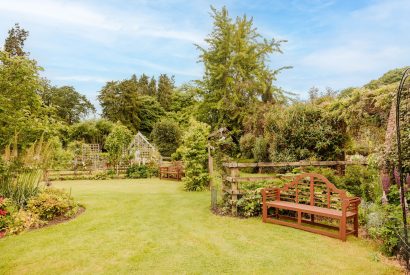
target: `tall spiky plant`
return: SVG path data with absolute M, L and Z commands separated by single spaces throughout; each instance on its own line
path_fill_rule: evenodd
M 41 182 L 44 172 L 48 167 L 52 156 L 49 142 L 44 142 L 43 136 L 22 153 L 18 153 L 17 142 L 18 138 L 16 133 L 12 150 L 10 149 L 11 145 L 6 146 L 3 157 L 4 168 L 0 174 L 0 196 L 6 197 L 11 199 L 20 207 L 24 207 L 28 200 L 35 195 L 41 190 Z

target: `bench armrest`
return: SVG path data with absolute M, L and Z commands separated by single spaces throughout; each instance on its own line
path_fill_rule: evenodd
M 269 198 L 275 197 L 275 199 L 279 196 L 280 192 L 280 188 L 264 188 L 261 190 L 262 198 L 262 202 L 265 203 L 268 197 Z M 274 196 L 272 196 L 272 193 L 274 193 Z
M 361 199 L 358 197 L 348 197 L 343 200 L 343 204 L 344 203 L 347 210 L 347 211 L 351 211 L 357 213 L 358 211 L 358 207 L 361 202 Z

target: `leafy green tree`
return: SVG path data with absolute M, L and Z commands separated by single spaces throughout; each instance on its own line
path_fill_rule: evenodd
M 161 74 L 159 77 L 158 84 L 157 95 L 157 99 L 161 106 L 167 111 L 169 111 L 171 104 L 173 91 L 175 87 L 174 81 L 174 77 L 169 77 L 165 74 Z
M 102 107 L 102 116 L 114 122 L 119 121 L 134 132 L 140 131 L 146 134 L 150 133 L 155 122 L 164 114 L 164 110 L 154 97 L 139 94 L 139 84 L 135 76 L 132 76 L 131 79 L 121 81 L 109 82 L 102 88 L 98 97 L 100 103 Z
M 25 41 L 27 38 L 29 34 L 29 32 L 22 28 L 20 26 L 18 23 L 15 23 L 14 27 L 9 30 L 8 33 L 8 37 L 5 39 L 4 50 L 10 54 L 10 56 L 25 56 L 29 54 L 23 51 L 23 49 Z
M 179 125 L 184 128 L 188 126 L 191 117 L 195 116 L 197 113 L 198 101 L 196 97 L 197 93 L 198 87 L 191 84 L 183 84 L 173 91 L 171 102 L 169 109 L 169 112 L 167 112 L 167 117 L 171 118 L 178 122 Z
M 45 105 L 54 108 L 56 113 L 57 117 L 68 124 L 71 125 L 80 121 L 80 119 L 85 117 L 92 112 L 96 111 L 94 106 L 85 96 L 76 91 L 74 87 L 70 86 L 54 87 L 50 87 L 48 84 L 40 94 Z
M 149 85 L 148 83 L 149 91 L 148 95 L 155 97 L 157 94 L 157 86 L 156 81 L 154 77 L 153 76 L 150 80 Z
M 236 143 L 238 143 L 243 121 L 253 103 L 264 97 L 265 101 L 270 101 L 278 95 L 283 96 L 281 90 L 275 89 L 272 84 L 278 71 L 271 70 L 268 66 L 268 58 L 271 53 L 280 52 L 281 41 L 263 39 L 253 26 L 253 21 L 245 16 L 239 17 L 234 21 L 229 17 L 227 9 L 224 7 L 219 11 L 212 7 L 213 30 L 204 41 L 208 44 L 207 48 L 197 46 L 201 53 L 199 58 L 205 67 L 205 74 L 199 83 L 202 90 L 200 94 L 202 100 L 199 109 L 199 119 L 211 125 L 214 130 L 224 127 L 233 132 L 236 137 Z
M 105 141 L 107 137 L 111 132 L 115 124 L 105 119 L 100 119 L 98 120 L 87 120 L 74 124 L 69 128 L 68 133 L 69 137 L 71 141 L 75 140 L 79 141 L 83 141 L 87 143 L 96 143 L 100 144 L 103 149 L 105 145 Z
M 176 151 L 180 144 L 182 134 L 179 125 L 173 120 L 164 118 L 157 122 L 156 122 L 151 133 L 151 138 L 161 154 L 163 156 L 169 157 Z
M 175 90 L 172 95 L 171 100 L 169 111 L 177 113 L 182 111 L 187 108 L 191 107 L 197 103 L 197 101 L 195 97 L 198 91 L 197 92 L 198 88 L 190 84 L 183 84 Z
M 125 158 L 124 153 L 128 147 L 130 143 L 132 138 L 132 134 L 130 130 L 126 127 L 118 123 L 114 127 L 112 131 L 108 136 L 106 140 L 106 148 L 108 152 L 110 161 L 113 166 L 116 170 L 117 175 L 118 173 L 118 169 L 120 164 Z
M 42 88 L 42 82 L 39 75 L 40 68 L 35 61 L 22 56 L 10 57 L 9 53 L 0 51 L 0 148 L 11 142 L 16 134 L 19 139 L 19 146 L 24 146 L 37 140 L 42 134 L 49 135 L 55 134 L 55 129 L 49 120 L 49 110 L 43 106 L 41 98 L 38 94 Z
M 188 130 L 184 134 L 182 140 L 182 145 L 178 149 L 176 154 L 181 155 L 184 162 L 185 170 L 185 176 L 183 179 L 185 185 L 184 188 L 188 191 L 198 191 L 203 190 L 208 187 L 210 178 L 207 169 L 207 163 L 208 155 L 207 150 L 208 138 L 210 131 L 210 127 L 206 124 L 191 119 Z
M 155 124 L 165 113 L 164 109 L 161 106 L 153 97 L 149 96 L 141 96 L 138 100 L 138 104 L 137 115 L 141 123 L 138 126 L 138 130 L 142 132 L 143 134 L 148 135 L 150 134 Z
M 139 88 L 138 90 L 139 94 L 144 95 L 150 95 L 149 78 L 147 75 L 143 74 L 142 74 L 139 79 L 138 84 Z
M 114 122 L 120 121 L 124 125 L 133 130 L 137 130 L 140 120 L 136 112 L 138 108 L 138 80 L 134 74 L 131 78 L 121 81 L 115 81 L 107 82 L 100 92 L 98 99 L 102 108 L 102 116 Z

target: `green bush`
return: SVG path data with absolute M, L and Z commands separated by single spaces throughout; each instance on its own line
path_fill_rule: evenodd
M 29 201 L 27 206 L 27 210 L 32 213 L 38 215 L 40 219 L 48 221 L 60 216 L 71 217 L 77 213 L 79 206 L 74 200 L 71 195 L 63 190 L 56 189 L 52 188 L 45 189 L 36 196 L 32 197 Z
M 274 161 L 296 161 L 308 159 L 325 160 L 337 160 L 343 158 L 343 151 L 347 142 L 346 126 L 344 122 L 336 116 L 326 112 L 320 107 L 310 104 L 295 104 L 285 109 L 281 108 L 273 109 L 267 117 L 267 125 L 265 131 L 272 136 L 272 142 L 270 148 L 270 158 Z
M 339 183 L 339 187 L 345 189 L 350 193 L 356 196 L 358 196 L 367 201 L 376 202 L 382 196 L 381 191 L 380 180 L 378 170 L 373 168 L 364 166 L 356 165 L 351 165 L 346 168 L 344 177 L 341 177 Z
M 381 242 L 381 251 L 387 255 L 391 256 L 397 254 L 399 250 L 399 242 L 398 229 L 402 226 L 401 217 L 401 207 L 394 205 L 379 205 L 375 203 L 370 203 L 362 202 L 359 209 L 359 220 L 370 238 L 375 240 Z
M 106 170 L 108 171 L 103 171 L 98 173 L 93 176 L 93 179 L 96 180 L 102 180 L 113 179 L 115 175 L 115 172 L 112 170 Z
M 262 189 L 258 189 L 254 190 L 249 190 L 245 192 L 237 202 L 237 206 L 238 214 L 239 216 L 248 217 L 257 216 L 261 214 L 262 207 L 261 209 L 262 197 L 260 191 Z
M 142 165 L 134 164 L 129 167 L 126 172 L 127 178 L 149 178 L 158 174 L 158 169 L 152 166 L 146 165 Z
M 241 183 L 240 189 L 242 194 L 238 200 L 237 205 L 238 215 L 244 217 L 248 217 L 257 216 L 261 214 L 262 209 L 261 205 L 262 201 L 261 190 L 262 188 L 271 187 L 281 187 L 285 181 L 280 179 L 273 180 L 265 181 L 247 182 Z M 230 201 L 225 201 L 225 207 L 227 207 Z

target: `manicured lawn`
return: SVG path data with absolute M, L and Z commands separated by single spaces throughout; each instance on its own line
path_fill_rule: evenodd
M 260 219 L 240 219 L 216 216 L 209 212 L 209 192 L 191 193 L 183 192 L 180 183 L 152 179 L 147 180 L 71 181 L 57 183 L 53 186 L 72 189 L 72 194 L 87 207 L 86 212 L 70 222 L 6 238 L 0 240 L 0 274 L 51 274 L 68 273 L 75 274 L 110 273 L 114 274 L 147 273 L 197 273 L 310 274 L 392 274 L 399 273 L 398 269 L 381 261 L 377 261 L 378 255 L 368 242 L 350 237 L 346 243 L 333 239 L 290 228 L 262 223 Z

